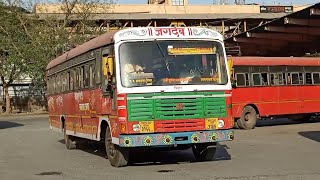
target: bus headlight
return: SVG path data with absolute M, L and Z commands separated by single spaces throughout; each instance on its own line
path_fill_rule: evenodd
M 218 119 L 218 128 L 223 128 L 225 124 L 224 121 L 220 119 L 219 121 Z
M 132 129 L 134 130 L 132 131 L 139 132 L 140 130 L 140 124 L 133 124 Z

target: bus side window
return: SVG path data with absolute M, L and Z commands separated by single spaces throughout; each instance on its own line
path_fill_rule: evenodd
M 69 91 L 70 89 L 70 81 L 69 83 L 70 79 L 70 71 L 69 71 L 67 72 L 66 73 L 66 91 Z
M 286 73 L 279 73 L 280 76 L 281 74 L 281 81 L 279 82 L 283 83 L 280 85 L 285 85 L 286 83 Z
M 73 68 L 70 72 L 69 81 L 69 90 L 72 90 L 70 91 L 74 90 L 74 86 L 75 72 Z
M 56 93 L 60 93 L 61 89 L 61 75 L 59 74 L 57 74 L 57 80 L 56 78 L 57 82 L 57 86 Z
M 262 83 L 263 86 L 268 86 L 269 84 L 269 82 L 268 73 L 261 73 Z
M 84 86 L 84 79 L 85 81 L 84 74 L 85 70 L 84 66 L 81 66 L 80 69 L 79 80 L 79 84 L 80 88 L 83 88 Z
M 280 85 L 284 85 L 284 81 L 285 82 L 283 73 L 273 73 L 269 76 L 271 76 L 271 85 L 276 85 L 274 86 Z
M 78 68 L 76 68 L 76 73 L 74 74 L 76 74 L 75 78 L 76 76 L 75 88 L 76 90 L 79 89 L 80 85 L 80 69 Z
M 294 85 L 299 85 L 300 83 L 299 73 L 291 73 L 291 84 Z
M 236 80 L 238 88 L 239 87 L 243 87 L 247 85 L 246 75 L 243 73 L 237 73 L 236 76 Z
M 88 87 L 89 85 L 89 72 L 90 74 L 88 65 L 84 65 L 86 66 L 83 66 L 83 87 Z
M 318 72 L 314 73 L 312 73 L 312 78 L 313 84 L 320 84 L 320 73 Z
M 309 85 L 313 84 L 312 75 L 311 73 L 305 73 L 306 79 L 306 84 Z
M 56 90 L 56 76 L 53 76 L 52 79 L 53 83 L 52 94 L 54 94 Z
M 47 80 L 47 94 L 49 94 L 50 96 L 51 92 L 51 79 L 50 76 Z
M 305 84 L 304 79 L 305 79 L 304 74 L 305 73 L 299 73 L 299 84 L 301 85 Z
M 279 79 L 278 74 L 274 73 L 273 73 L 271 75 L 270 73 L 271 79 L 271 85 L 278 85 L 279 83 Z
M 253 86 L 262 86 L 262 78 L 260 73 L 254 73 L 253 72 L 252 77 Z
M 65 92 L 66 91 L 67 81 L 66 77 L 67 77 L 65 72 L 61 74 L 62 87 L 62 91 L 60 92 Z
M 93 64 L 90 64 L 89 69 L 89 74 L 90 72 L 89 77 L 89 85 L 90 87 L 94 87 L 95 77 L 95 69 Z

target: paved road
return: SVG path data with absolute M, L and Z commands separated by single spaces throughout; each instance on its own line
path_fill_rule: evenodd
M 142 180 L 149 179 L 164 179 L 169 180 L 173 179 L 194 180 L 202 179 L 207 180 L 217 179 L 222 180 L 252 180 L 264 180 L 268 179 L 277 180 L 308 179 L 312 180 L 320 179 L 320 123 L 295 124 L 289 121 L 276 121 L 260 123 L 261 127 L 248 131 L 236 130 L 236 141 L 220 144 L 215 162 L 195 162 L 191 151 L 158 152 L 138 153 L 135 157 L 134 164 L 124 168 L 114 168 L 110 166 L 108 160 L 104 158 L 103 148 L 93 143 L 86 144 L 78 150 L 67 150 L 62 142 L 62 135 L 48 130 L 48 121 L 45 115 L 40 116 L 20 117 L 0 117 L 0 180 L 16 180 L 25 179 L 29 180 L 47 179 L 51 180 L 62 179 L 82 179 L 86 180 L 103 179 L 127 180 L 136 179 Z

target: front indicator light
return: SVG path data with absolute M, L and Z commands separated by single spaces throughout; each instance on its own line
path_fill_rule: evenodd
M 223 120 L 218 120 L 218 128 L 222 128 L 226 125 L 225 124 Z
M 140 124 L 134 124 L 133 123 L 132 128 L 134 132 L 139 132 L 141 127 Z

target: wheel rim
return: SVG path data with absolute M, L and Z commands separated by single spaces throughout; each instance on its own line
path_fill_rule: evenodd
M 248 122 L 252 122 L 253 118 L 253 116 L 251 112 L 246 112 L 244 118 L 245 121 Z
M 113 158 L 115 155 L 115 147 L 113 143 L 112 144 L 112 139 L 110 133 L 108 133 L 108 135 L 106 139 L 106 148 L 109 155 L 109 156 Z

